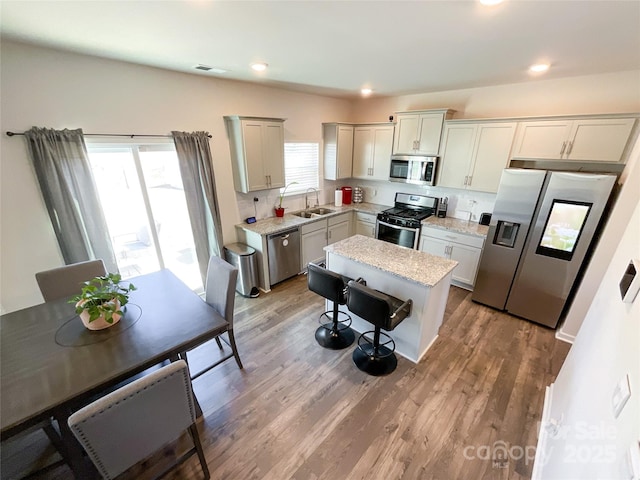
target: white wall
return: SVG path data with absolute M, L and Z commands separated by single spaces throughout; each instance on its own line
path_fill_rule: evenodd
M 384 98 L 373 97 L 359 100 L 355 109 L 355 120 L 359 122 L 370 121 L 387 122 L 389 116 L 398 111 L 440 108 L 449 108 L 457 111 L 453 118 L 490 118 L 520 116 L 536 116 L 570 114 L 627 113 L 640 111 L 640 70 L 576 77 L 553 80 L 537 80 L 524 83 L 408 95 Z
M 63 263 L 27 154 L 23 137 L 6 138 L 4 130 L 22 131 L 33 126 L 56 128 L 81 128 L 87 133 L 169 134 L 173 130 L 193 131 L 206 130 L 212 134 L 211 146 L 222 219 L 224 242 L 235 242 L 235 225 L 241 221 L 233 185 L 229 149 L 222 116 L 232 114 L 264 116 L 285 118 L 285 140 L 322 142 L 321 122 L 350 120 L 352 104 L 348 101 L 229 81 L 168 71 L 3 41 L 1 47 L 2 66 L 0 87 L 1 141 L 1 198 L 0 302 L 7 312 L 42 302 L 34 277 L 34 272 L 59 266 Z
M 549 416 L 560 423 L 559 434 L 555 437 L 547 436 L 547 455 L 536 466 L 537 478 L 546 480 L 565 479 L 615 479 L 630 478 L 625 474 L 626 452 L 633 443 L 638 448 L 640 431 L 640 294 L 631 305 L 620 300 L 619 282 L 631 258 L 640 259 L 640 204 L 638 190 L 640 183 L 640 165 L 636 164 L 628 180 L 635 185 L 635 194 L 627 199 L 632 212 L 621 232 L 621 237 L 571 349 L 554 384 Z M 629 374 L 631 397 L 617 419 L 613 417 L 611 400 L 615 385 L 625 374 Z

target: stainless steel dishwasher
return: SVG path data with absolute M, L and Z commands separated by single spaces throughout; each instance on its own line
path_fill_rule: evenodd
M 297 274 L 300 272 L 300 236 L 298 228 L 294 228 L 278 233 L 267 236 L 270 284 L 273 285 Z

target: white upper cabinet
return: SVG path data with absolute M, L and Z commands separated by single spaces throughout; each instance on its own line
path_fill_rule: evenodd
M 451 118 L 453 111 L 449 110 L 430 110 L 426 111 L 400 112 L 396 113 L 396 126 L 393 145 L 393 154 L 427 155 L 434 156 L 438 155 L 443 125 L 445 120 Z
M 334 123 L 324 123 L 323 128 L 324 162 L 324 178 L 330 180 L 337 180 L 352 177 L 352 172 L 353 144 L 354 138 L 354 129 L 353 125 Z
M 253 191 L 284 187 L 285 183 L 284 170 L 284 119 L 280 119 L 234 116 L 225 116 L 231 154 L 234 179 L 234 184 L 236 191 L 245 193 Z
M 617 162 L 621 161 L 636 119 L 612 117 L 613 118 L 574 118 L 562 120 L 525 121 L 519 123 L 512 157 L 518 159 L 543 159 L 612 162 Z
M 373 180 L 389 180 L 390 160 L 392 152 L 392 146 L 394 134 L 394 126 L 389 124 L 373 124 L 371 125 L 359 125 L 354 128 L 353 157 L 353 178 L 357 178 Z
M 472 190 L 495 193 L 497 191 L 502 171 L 508 164 L 516 128 L 516 122 L 493 122 L 459 123 L 455 121 L 446 123 L 443 136 L 442 157 L 439 163 L 438 186 Z

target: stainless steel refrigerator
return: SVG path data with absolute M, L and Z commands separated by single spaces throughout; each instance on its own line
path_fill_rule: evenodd
M 502 175 L 472 297 L 475 301 L 550 327 L 555 328 L 590 249 L 606 209 L 616 179 L 616 175 L 548 171 L 524 169 L 505 169 Z

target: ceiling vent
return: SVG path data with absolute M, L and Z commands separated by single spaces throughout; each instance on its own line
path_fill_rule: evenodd
M 227 71 L 227 70 L 219 68 L 209 66 L 201 64 L 199 64 L 194 67 L 194 69 L 208 72 L 220 74 L 228 72 Z

